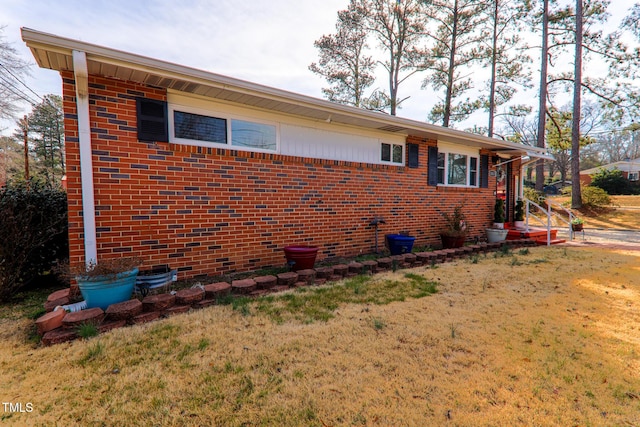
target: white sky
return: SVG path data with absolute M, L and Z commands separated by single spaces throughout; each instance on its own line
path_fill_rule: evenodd
M 318 53 L 312 43 L 321 36 L 335 32 L 336 12 L 347 7 L 349 0 L 76 0 L 0 0 L 0 26 L 6 25 L 3 34 L 5 40 L 13 44 L 23 58 L 35 62 L 20 36 L 20 27 L 26 27 L 66 37 L 205 70 L 277 88 L 321 98 L 321 88 L 327 85 L 325 81 L 308 70 L 309 64 L 318 60 Z M 437 99 L 433 92 L 419 89 L 423 76 L 417 75 L 400 87 L 400 97 L 411 96 L 398 112 L 399 116 L 424 121 Z M 39 95 L 61 94 L 61 81 L 58 72 L 38 68 L 34 65 L 31 76 L 25 83 Z M 612 15 L 611 24 L 616 25 L 635 0 L 613 0 L 609 10 Z M 481 126 L 486 125 L 486 119 L 484 113 L 472 121 Z M 12 125 L 0 122 L 0 130 Z M 537 105 L 535 99 L 526 100 L 533 106 Z

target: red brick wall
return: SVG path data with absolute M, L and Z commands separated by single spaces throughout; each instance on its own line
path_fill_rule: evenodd
M 331 161 L 221 149 L 212 149 L 163 143 L 151 144 L 137 141 L 135 96 L 165 99 L 165 91 L 132 83 L 90 76 L 90 112 L 95 190 L 98 259 L 132 254 L 142 257 L 148 266 L 167 264 L 184 272 L 180 277 L 255 269 L 264 266 L 285 264 L 282 247 L 288 244 L 304 244 L 320 246 L 319 258 L 370 253 L 374 248 L 374 228 L 367 225 L 375 217 L 383 217 L 387 223 L 380 226 L 380 247 L 384 245 L 384 234 L 405 231 L 417 237 L 416 245 L 439 245 L 439 231 L 444 227 L 441 212 L 451 212 L 457 204 L 464 203 L 472 236 L 482 236 L 492 217 L 495 184 L 492 177 L 488 189 L 447 189 L 427 186 L 427 147 L 436 142 L 412 138 L 407 141 L 420 144 L 420 168 L 415 168 Z M 84 256 L 77 126 L 73 77 L 71 73 L 63 73 L 71 261 L 82 261 Z

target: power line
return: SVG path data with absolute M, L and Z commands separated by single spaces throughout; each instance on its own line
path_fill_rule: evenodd
M 14 80 L 18 82 L 37 97 L 40 101 L 35 103 L 25 92 L 18 88 L 14 85 L 4 78 L 5 82 L 11 84 L 22 96 L 13 91 L 11 92 L 13 93 L 22 99 L 30 103 L 34 107 L 40 103 L 47 103 L 51 108 L 57 109 L 58 107 L 52 103 L 50 99 L 46 97 L 42 97 L 17 76 L 8 68 L 4 64 L 0 63 L 0 67 L 2 67 L 8 73 L 12 76 Z M 1 73 L 0 77 L 2 77 Z
M 23 100 L 27 102 L 33 106 L 37 106 L 38 102 L 32 99 L 24 92 L 16 86 L 13 82 L 9 80 L 5 77 L 0 74 L 0 78 L 5 84 L 5 88 L 14 95 Z
M 21 84 L 31 92 L 39 99 L 44 102 L 44 99 L 19 78 L 8 68 L 4 65 L 5 64 L 0 63 L 0 67 L 4 68 L 15 80 Z

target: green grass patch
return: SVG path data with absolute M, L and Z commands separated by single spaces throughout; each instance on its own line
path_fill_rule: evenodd
M 544 258 L 538 258 L 533 260 L 532 260 L 527 263 L 532 264 L 537 264 L 548 263 L 549 261 L 548 259 Z
M 373 321 L 373 325 L 374 329 L 378 330 L 382 330 L 385 326 L 386 328 L 386 322 L 384 322 L 384 320 L 378 318 L 374 318 Z
M 408 273 L 400 280 L 387 280 L 377 279 L 373 276 L 362 275 L 346 280 L 340 284 L 320 287 L 306 287 L 300 288 L 293 292 L 260 298 L 255 302 L 254 307 L 257 312 L 267 316 L 277 323 L 281 323 L 290 320 L 296 320 L 308 323 L 319 321 L 327 321 L 335 316 L 335 311 L 340 305 L 352 303 L 384 305 L 396 301 L 403 301 L 407 298 L 421 298 L 437 292 L 436 284 L 415 273 Z
M 85 355 L 81 358 L 79 362 L 81 366 L 85 366 L 89 362 L 93 361 L 101 357 L 104 353 L 104 345 L 99 341 L 97 341 L 90 346 L 89 346 Z
M 251 313 L 250 304 L 253 300 L 250 298 L 245 296 L 227 295 L 218 299 L 217 303 L 221 305 L 230 305 L 234 311 L 238 312 L 244 316 L 249 316 Z
M 89 323 L 83 323 L 78 326 L 77 331 L 78 336 L 85 339 L 92 337 L 97 336 L 99 332 L 97 326 L 93 324 Z

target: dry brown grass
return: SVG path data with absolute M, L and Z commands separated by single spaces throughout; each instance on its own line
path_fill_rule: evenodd
M 577 213 L 580 217 L 584 219 L 586 227 L 594 228 L 615 229 L 640 230 L 640 196 L 611 196 L 612 202 L 612 206 L 599 209 L 591 209 L 585 208 Z M 565 203 L 570 204 L 570 197 L 554 197 L 553 199 L 559 203 Z
M 309 323 L 291 316 L 273 318 L 254 304 L 244 311 L 221 305 L 142 326 L 121 329 L 92 339 L 47 348 L 35 347 L 26 340 L 32 320 L 0 319 L 0 396 L 3 401 L 33 403 L 33 413 L 0 413 L 0 421 L 16 425 L 108 425 L 333 426 L 354 425 L 399 426 L 565 426 L 640 425 L 640 252 L 604 250 L 600 248 L 552 247 L 495 258 L 492 254 L 475 262 L 465 260 L 432 268 L 422 267 L 410 271 L 438 283 L 438 294 L 383 304 L 352 303 L 339 305 L 331 319 Z M 361 286 L 407 281 L 406 270 L 377 276 Z M 356 292 L 354 287 L 343 287 L 344 292 Z

